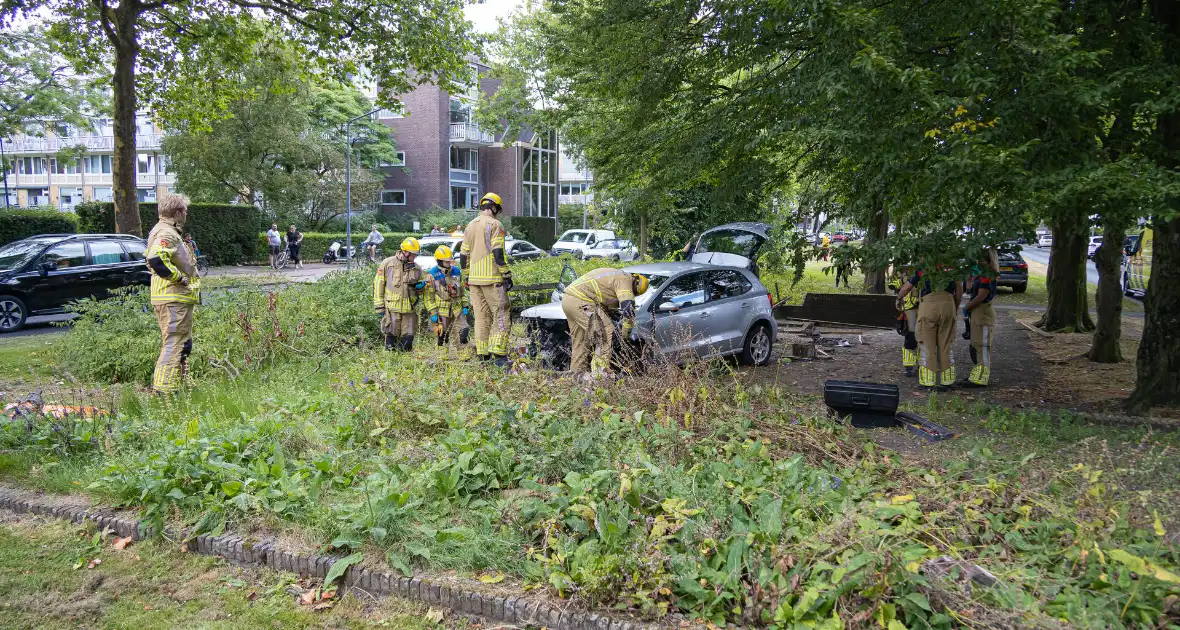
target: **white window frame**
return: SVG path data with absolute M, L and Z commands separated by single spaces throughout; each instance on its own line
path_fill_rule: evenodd
M 379 201 L 379 205 L 384 206 L 405 206 L 407 201 L 406 189 L 383 189 L 380 194 Z M 399 193 L 400 191 L 402 200 L 400 203 L 394 202 L 385 202 L 385 193 Z
M 383 162 L 379 165 L 382 167 L 401 167 L 405 166 L 406 162 L 406 153 L 403 151 L 398 151 L 395 153 L 396 157 L 396 162 Z

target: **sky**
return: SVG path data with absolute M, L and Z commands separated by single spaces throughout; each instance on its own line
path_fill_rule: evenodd
M 514 9 L 522 5 L 524 0 L 485 0 L 481 2 L 468 4 L 465 8 L 465 17 L 472 22 L 476 31 L 483 33 L 490 33 L 495 31 L 498 26 L 497 19 L 506 16 Z

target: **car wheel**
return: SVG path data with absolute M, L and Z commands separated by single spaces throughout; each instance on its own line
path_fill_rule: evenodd
M 762 366 L 769 364 L 773 345 L 773 341 L 770 336 L 769 326 L 764 323 L 758 323 L 748 333 L 744 342 L 740 360 L 743 365 Z
M 612 256 L 612 261 L 614 262 L 618 262 L 620 261 L 620 257 L 619 255 L 616 255 Z
M 1025 293 L 1027 289 L 1027 283 L 1023 283 L 1025 284 L 1013 285 L 1013 293 Z
M 0 296 L 0 332 L 14 332 L 19 330 L 24 327 L 27 317 L 27 308 L 23 301 L 14 296 L 6 296 Z

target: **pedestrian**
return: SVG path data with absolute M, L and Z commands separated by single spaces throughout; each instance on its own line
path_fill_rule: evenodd
M 904 338 L 902 352 L 902 364 L 906 378 L 917 375 L 918 353 L 917 330 L 918 300 L 917 291 L 909 290 L 904 297 L 899 293 L 896 304 L 897 310 L 901 311 L 904 324 Z M 911 273 L 911 269 L 907 268 L 903 272 L 903 277 Z
M 613 343 L 614 324 L 611 318 L 611 312 L 617 312 L 623 320 L 622 331 L 625 339 L 629 338 L 634 325 L 636 297 L 645 293 L 649 285 L 648 278 L 639 274 L 631 274 L 614 268 L 600 268 L 591 271 L 580 277 L 567 287 L 562 299 L 562 309 L 566 316 L 572 338 L 572 354 L 570 370 L 574 375 L 588 374 L 591 379 L 602 376 L 609 370 Z
M 986 387 L 990 380 L 991 346 L 993 340 L 996 320 L 993 304 L 995 289 L 999 273 L 998 257 L 994 249 L 985 250 L 983 261 L 973 275 L 970 286 L 969 301 L 963 309 L 963 314 L 970 322 L 970 337 L 971 341 L 970 354 L 974 366 L 967 380 L 961 384 L 966 387 Z
M 427 286 L 415 261 L 421 247 L 417 239 L 410 237 L 403 240 L 398 251 L 381 262 L 374 277 L 373 292 L 373 304 L 381 319 L 380 323 L 386 350 L 411 351 L 418 317 L 417 306 L 420 296 Z
M 269 250 L 269 263 L 272 269 L 277 269 L 277 258 L 282 249 L 282 236 L 277 228 L 277 224 L 274 223 L 266 233 Z
M 196 257 L 200 256 L 199 248 L 197 246 L 191 234 L 186 232 L 183 237 L 184 241 L 193 252 Z
M 456 224 L 451 232 L 450 236 L 457 238 L 461 238 L 464 236 L 464 232 L 463 228 L 460 224 Z
M 835 281 L 835 287 L 838 289 L 842 278 L 846 289 L 849 285 L 849 279 L 851 267 L 851 259 L 847 256 L 834 256 L 836 276 Z
M 160 353 L 154 370 L 152 388 L 154 392 L 164 394 L 173 393 L 180 389 L 187 373 L 187 359 L 192 350 L 192 330 L 195 307 L 199 301 L 199 282 L 196 263 L 196 255 L 182 239 L 180 231 L 186 221 L 189 202 L 188 197 L 167 193 L 162 195 L 157 205 L 159 220 L 149 233 L 147 241 L 146 263 L 151 273 L 150 298 L 157 320 L 162 340 Z
M 425 306 L 439 347 L 443 347 L 449 342 L 451 330 L 457 327 L 459 344 L 467 344 L 469 332 L 467 323 L 468 307 L 465 302 L 460 268 L 453 264 L 453 251 L 447 245 L 441 245 L 435 249 L 434 254 L 437 264 L 427 271 L 427 289 L 425 295 Z
M 480 199 L 480 214 L 468 224 L 464 233 L 460 256 L 460 269 L 467 272 L 471 303 L 475 318 L 476 353 L 480 360 L 494 362 L 497 366 L 508 367 L 507 350 L 509 331 L 509 292 L 513 285 L 504 250 L 505 229 L 497 217 L 503 211 L 501 199 L 497 194 L 489 192 Z
M 303 234 L 297 230 L 295 225 L 291 224 L 285 236 L 289 257 L 295 264 L 297 268 L 303 268 L 300 255 L 301 244 L 303 240 Z
M 935 291 L 926 269 L 920 268 L 899 291 L 899 299 L 903 299 L 913 291 L 919 291 L 919 302 L 917 320 L 917 335 L 919 351 L 919 385 L 925 388 L 950 387 L 956 382 L 952 348 L 955 333 L 957 305 L 961 302 L 963 283 L 957 280 L 948 281 L 940 290 Z
M 831 241 L 829 236 L 827 233 L 823 233 L 821 241 L 821 260 L 825 262 L 828 260 L 829 253 Z
M 435 224 L 430 231 L 429 236 L 442 236 L 446 234 L 441 230 L 439 225 Z
M 378 228 L 378 224 L 373 224 L 371 230 L 362 246 L 363 246 L 370 262 L 375 262 L 376 255 L 378 246 L 383 243 L 384 237 Z

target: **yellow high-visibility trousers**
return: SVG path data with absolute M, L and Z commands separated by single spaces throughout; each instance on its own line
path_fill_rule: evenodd
M 937 291 L 921 298 L 918 310 L 919 385 L 931 387 L 940 383 L 944 385 L 953 385 L 955 380 L 955 371 L 951 347 L 954 339 L 956 320 L 956 306 L 954 296 L 944 291 Z
M 566 316 L 572 340 L 572 350 L 570 371 L 575 374 L 590 371 L 597 373 L 605 372 L 609 367 L 613 345 L 613 326 L 605 309 L 600 305 L 566 294 L 562 301 L 562 309 Z
M 984 303 L 977 306 L 971 313 L 971 344 L 974 351 L 976 363 L 967 379 L 978 385 L 989 385 L 990 376 L 991 346 L 994 334 L 996 320 L 995 311 L 991 303 Z
M 475 318 L 476 351 L 478 355 L 489 355 L 506 356 L 509 338 L 510 312 L 510 305 L 505 286 L 501 283 L 492 285 L 470 285 L 470 300 Z
M 195 304 L 187 303 L 166 303 L 153 305 L 161 333 L 162 343 L 160 352 L 153 375 L 153 389 L 158 392 L 165 393 L 177 391 L 181 387 L 185 373 L 186 360 L 192 349 L 192 329 Z

